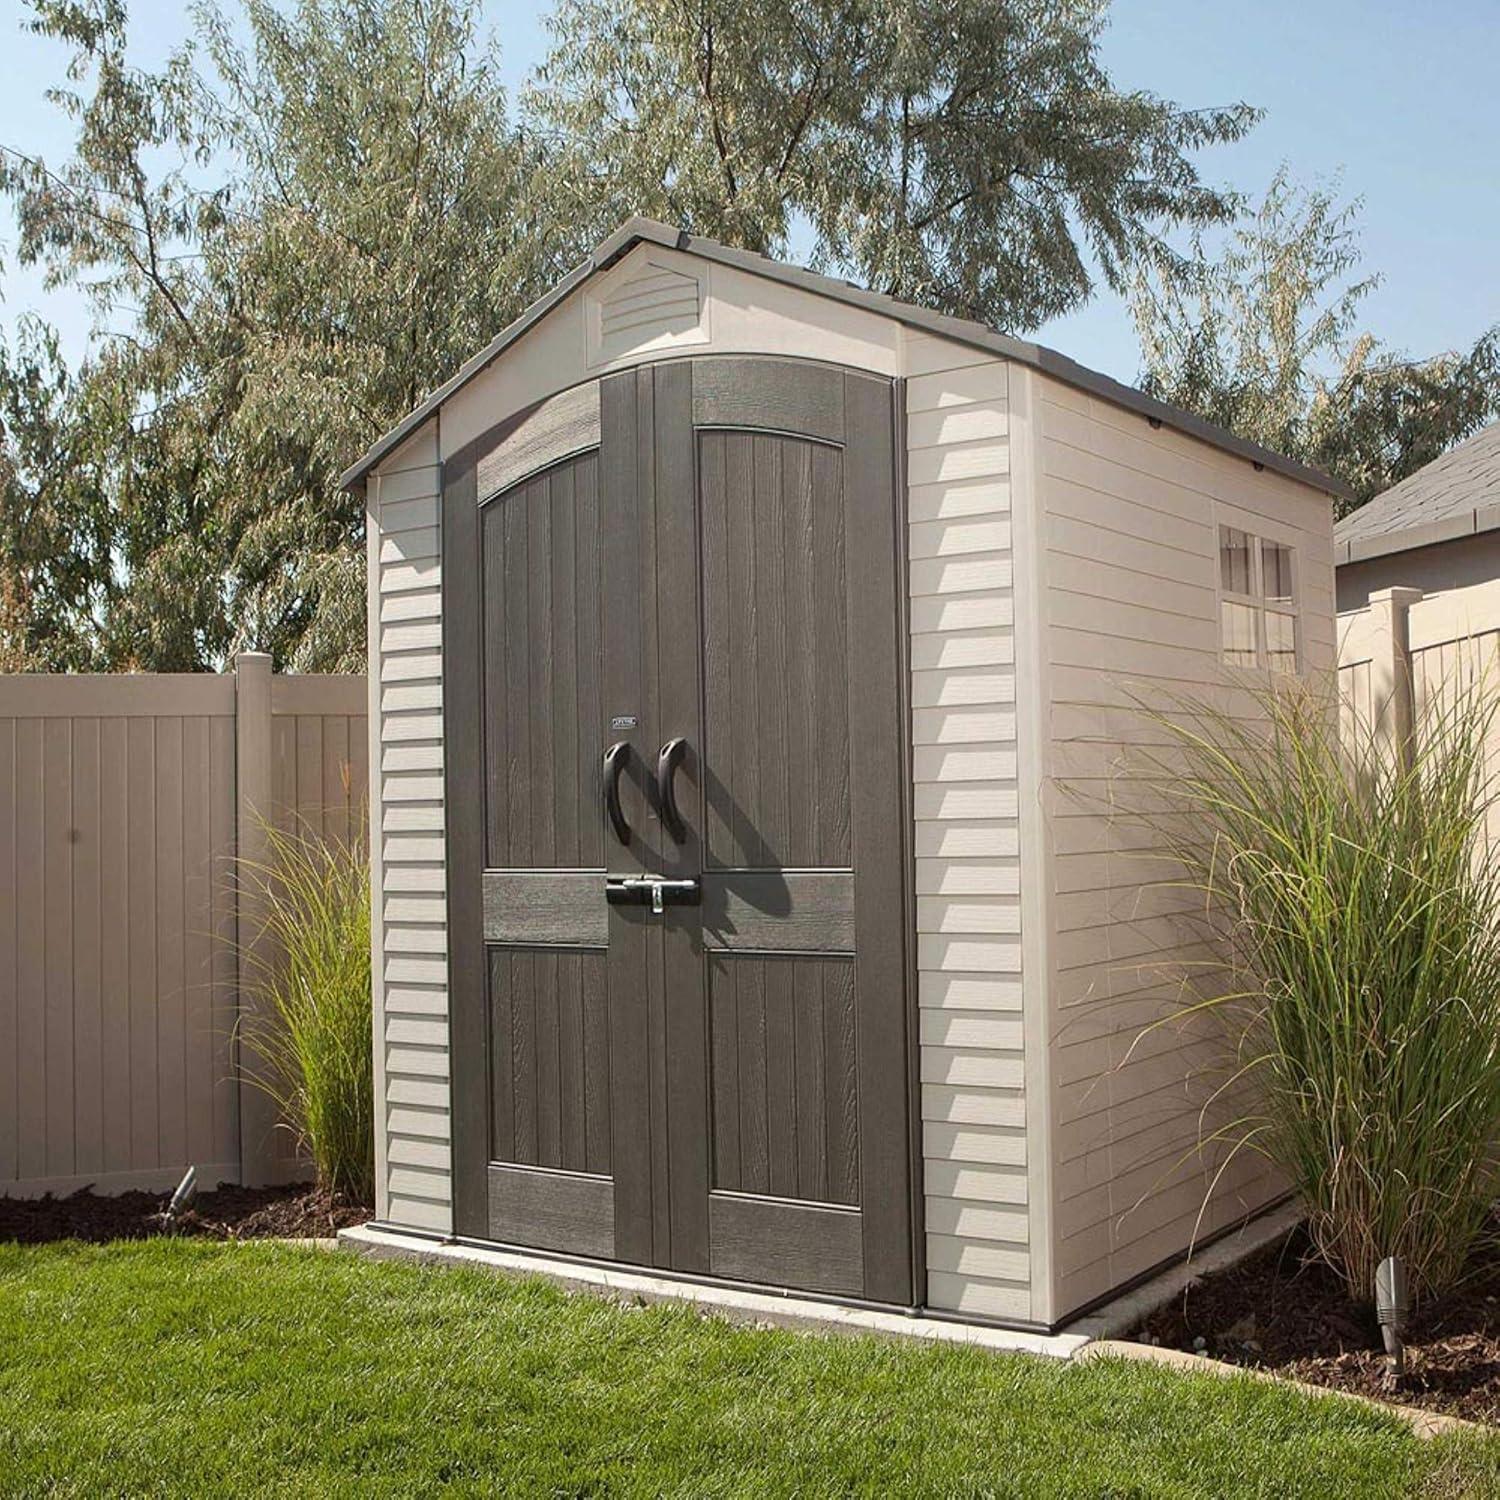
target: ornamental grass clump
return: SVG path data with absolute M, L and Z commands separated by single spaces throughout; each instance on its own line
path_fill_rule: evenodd
M 1387 1255 L 1404 1256 L 1417 1294 L 1438 1293 L 1459 1279 L 1495 1200 L 1500 1109 L 1500 866 L 1485 829 L 1493 798 L 1486 756 L 1495 710 L 1479 691 L 1450 692 L 1428 706 L 1404 747 L 1340 719 L 1323 696 L 1294 683 L 1266 691 L 1256 713 L 1241 718 L 1199 706 L 1159 717 L 1175 747 L 1168 801 L 1193 818 L 1161 820 L 1212 936 L 1214 977 L 1196 976 L 1192 1010 L 1226 1022 L 1233 1053 L 1233 1097 L 1243 1082 L 1254 1104 L 1219 1137 L 1262 1152 L 1281 1168 L 1303 1202 L 1313 1243 L 1360 1303 L 1371 1300 L 1376 1265 Z
M 360 1203 L 372 1202 L 374 1166 L 369 868 L 363 840 L 350 842 L 266 826 L 266 858 L 239 861 L 240 883 L 258 917 L 255 940 L 241 957 L 255 1004 L 242 1021 L 241 1053 L 253 1081 L 275 1099 L 283 1127 L 292 1130 L 313 1164 L 320 1187 Z

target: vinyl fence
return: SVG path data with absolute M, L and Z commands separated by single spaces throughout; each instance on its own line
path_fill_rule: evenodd
M 263 1183 L 306 1175 L 264 1094 L 241 1077 L 235 1032 L 240 1005 L 238 952 L 253 930 L 253 913 L 238 909 L 232 856 L 263 849 L 262 819 L 348 838 L 364 815 L 368 760 L 364 677 L 272 676 L 269 657 L 247 654 L 225 675 L 38 676 L 0 677 L 0 1194 L 63 1193 L 91 1183 L 102 1191 L 171 1186 L 191 1162 L 205 1182 Z
M 1340 615 L 1339 671 L 1342 713 L 1347 726 L 1359 721 L 1398 743 L 1451 693 L 1484 687 L 1489 692 L 1500 690 L 1500 579 L 1425 597 L 1420 589 L 1393 588 L 1374 594 L 1366 608 Z M 1490 753 L 1492 772 L 1500 770 L 1500 728 L 1498 724 Z M 1490 836 L 1500 836 L 1500 809 L 1491 812 Z

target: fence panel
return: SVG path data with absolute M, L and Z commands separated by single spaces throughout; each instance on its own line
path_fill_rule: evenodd
M 237 909 L 231 866 L 245 812 L 239 749 L 246 672 L 270 674 L 266 658 L 242 658 L 236 675 L 0 677 L 0 1194 L 62 1193 L 90 1183 L 103 1190 L 172 1185 L 191 1162 L 204 1180 L 271 1180 L 301 1169 L 274 1135 L 246 1136 L 234 1033 L 238 1010 Z M 273 817 L 297 817 L 326 835 L 348 837 L 362 813 L 365 777 L 364 678 L 275 679 L 266 704 Z
M 1382 716 L 1417 728 L 1443 711 L 1459 692 L 1500 690 L 1500 580 L 1424 597 L 1419 589 L 1391 589 L 1372 596 L 1368 607 L 1340 615 L 1339 681 L 1343 721 L 1350 734 L 1382 723 Z M 1500 723 L 1492 725 L 1487 761 L 1491 776 L 1500 774 Z M 1500 837 L 1500 805 L 1489 814 L 1489 836 Z

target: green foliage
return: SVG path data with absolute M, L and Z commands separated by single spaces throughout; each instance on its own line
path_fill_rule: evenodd
M 375 1102 L 373 1092 L 369 867 L 364 845 L 266 826 L 267 859 L 237 861 L 240 888 L 253 896 L 251 909 L 264 914 L 240 958 L 256 1005 L 242 1021 L 240 1041 L 247 1074 L 276 1101 L 282 1118 L 311 1157 L 321 1186 L 362 1203 L 373 1203 Z
M 686 1308 L 623 1306 L 465 1267 L 433 1270 L 269 1245 L 160 1240 L 116 1246 L 0 1247 L 0 1491 L 20 1495 L 391 1495 L 723 1497 L 1126 1497 L 1362 1498 L 1411 1496 L 1432 1474 L 1435 1494 L 1484 1494 L 1496 1439 L 1425 1444 L 1395 1419 L 1361 1404 L 1242 1378 L 1193 1375 L 1120 1359 L 1073 1364 L 969 1347 L 737 1327 Z
M 1361 306 L 1379 277 L 1358 275 L 1357 204 L 1341 206 L 1327 190 L 1297 190 L 1283 167 L 1256 211 L 1240 223 L 1216 255 L 1197 233 L 1189 258 L 1138 262 L 1131 305 L 1142 344 L 1146 390 L 1234 432 L 1341 478 L 1355 492 L 1356 504 L 1371 499 L 1500 415 L 1500 325 L 1486 331 L 1468 351 L 1416 360 L 1385 350 L 1374 336 L 1358 330 Z
M 62 371 L 42 336 L 0 356 L 0 468 L 12 554 L 0 581 L 0 653 L 8 666 L 201 670 L 249 647 L 303 670 L 356 668 L 364 661 L 362 508 L 335 483 L 341 470 L 629 213 L 654 212 L 754 249 L 784 250 L 794 224 L 812 225 L 819 263 L 944 310 L 1026 327 L 1088 296 L 1090 253 L 1113 284 L 1166 226 L 1221 222 L 1234 202 L 1198 180 L 1195 148 L 1242 134 L 1254 115 L 1244 106 L 1198 113 L 1111 86 L 1097 59 L 1103 0 L 879 0 L 683 7 L 654 0 L 563 0 L 553 53 L 528 100 L 528 124 L 513 122 L 471 0 L 241 0 L 233 14 L 195 10 L 194 39 L 155 74 L 128 65 L 124 0 L 28 0 L 35 29 L 71 48 L 67 83 L 53 97 L 75 125 L 75 155 L 60 166 L 0 147 L 0 188 L 19 216 L 18 258 L 93 300 L 101 337 L 79 370 Z
M 508 119 L 492 53 L 476 45 L 472 0 L 302 0 L 292 9 L 245 0 L 238 31 L 215 9 L 197 11 L 197 41 L 153 75 L 129 67 L 121 0 L 33 0 L 34 28 L 73 47 L 69 88 L 53 96 L 76 125 L 76 156 L 59 169 L 9 149 L 0 154 L 0 184 L 20 220 L 19 259 L 92 297 L 102 337 L 76 374 L 63 372 L 43 337 L 0 361 L 0 415 L 8 532 L 55 570 L 5 582 L 0 625 L 9 657 L 38 668 L 191 670 L 218 666 L 234 649 L 262 649 L 303 670 L 363 667 L 363 508 L 336 486 L 342 468 L 523 306 L 568 260 L 529 189 L 536 155 Z
M 765 254 L 784 253 L 794 227 L 811 231 L 814 264 L 901 298 L 1008 329 L 1028 329 L 1084 301 L 1093 289 L 1087 256 L 1117 288 L 1139 255 L 1162 252 L 1163 226 L 1220 224 L 1237 212 L 1237 199 L 1201 182 L 1192 154 L 1205 145 L 1239 139 L 1257 118 L 1247 105 L 1196 111 L 1112 84 L 1097 55 L 1108 5 L 1100 0 L 782 0 L 748 6 L 733 0 L 562 0 L 553 22 L 554 48 L 526 102 L 556 148 L 566 216 L 605 232 L 629 213 L 644 212 Z
M 1220 1139 L 1265 1153 L 1286 1175 L 1303 1203 L 1314 1243 L 1359 1302 L 1372 1300 L 1374 1268 L 1385 1255 L 1405 1256 L 1418 1295 L 1444 1290 L 1459 1277 L 1495 1200 L 1500 1114 L 1500 853 L 1484 833 L 1493 797 L 1486 757 L 1497 710 L 1492 695 L 1455 690 L 1429 707 L 1404 756 L 1339 718 L 1320 693 L 1291 681 L 1261 694 L 1258 713 L 1239 718 L 1199 706 L 1158 718 L 1182 759 L 1165 768 L 1169 817 L 1161 822 L 1220 959 L 1196 973 L 1194 1013 L 1224 1022 L 1238 1079 L 1248 1082 L 1257 1105 L 1220 1131 Z

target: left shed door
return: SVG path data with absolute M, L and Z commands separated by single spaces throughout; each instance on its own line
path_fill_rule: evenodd
M 462 1235 L 599 1257 L 615 1255 L 612 1108 L 601 775 L 603 698 L 598 386 L 568 392 L 480 439 L 450 461 L 445 474 L 444 559 L 448 867 L 454 1008 L 453 1089 L 456 1143 L 455 1228 Z

